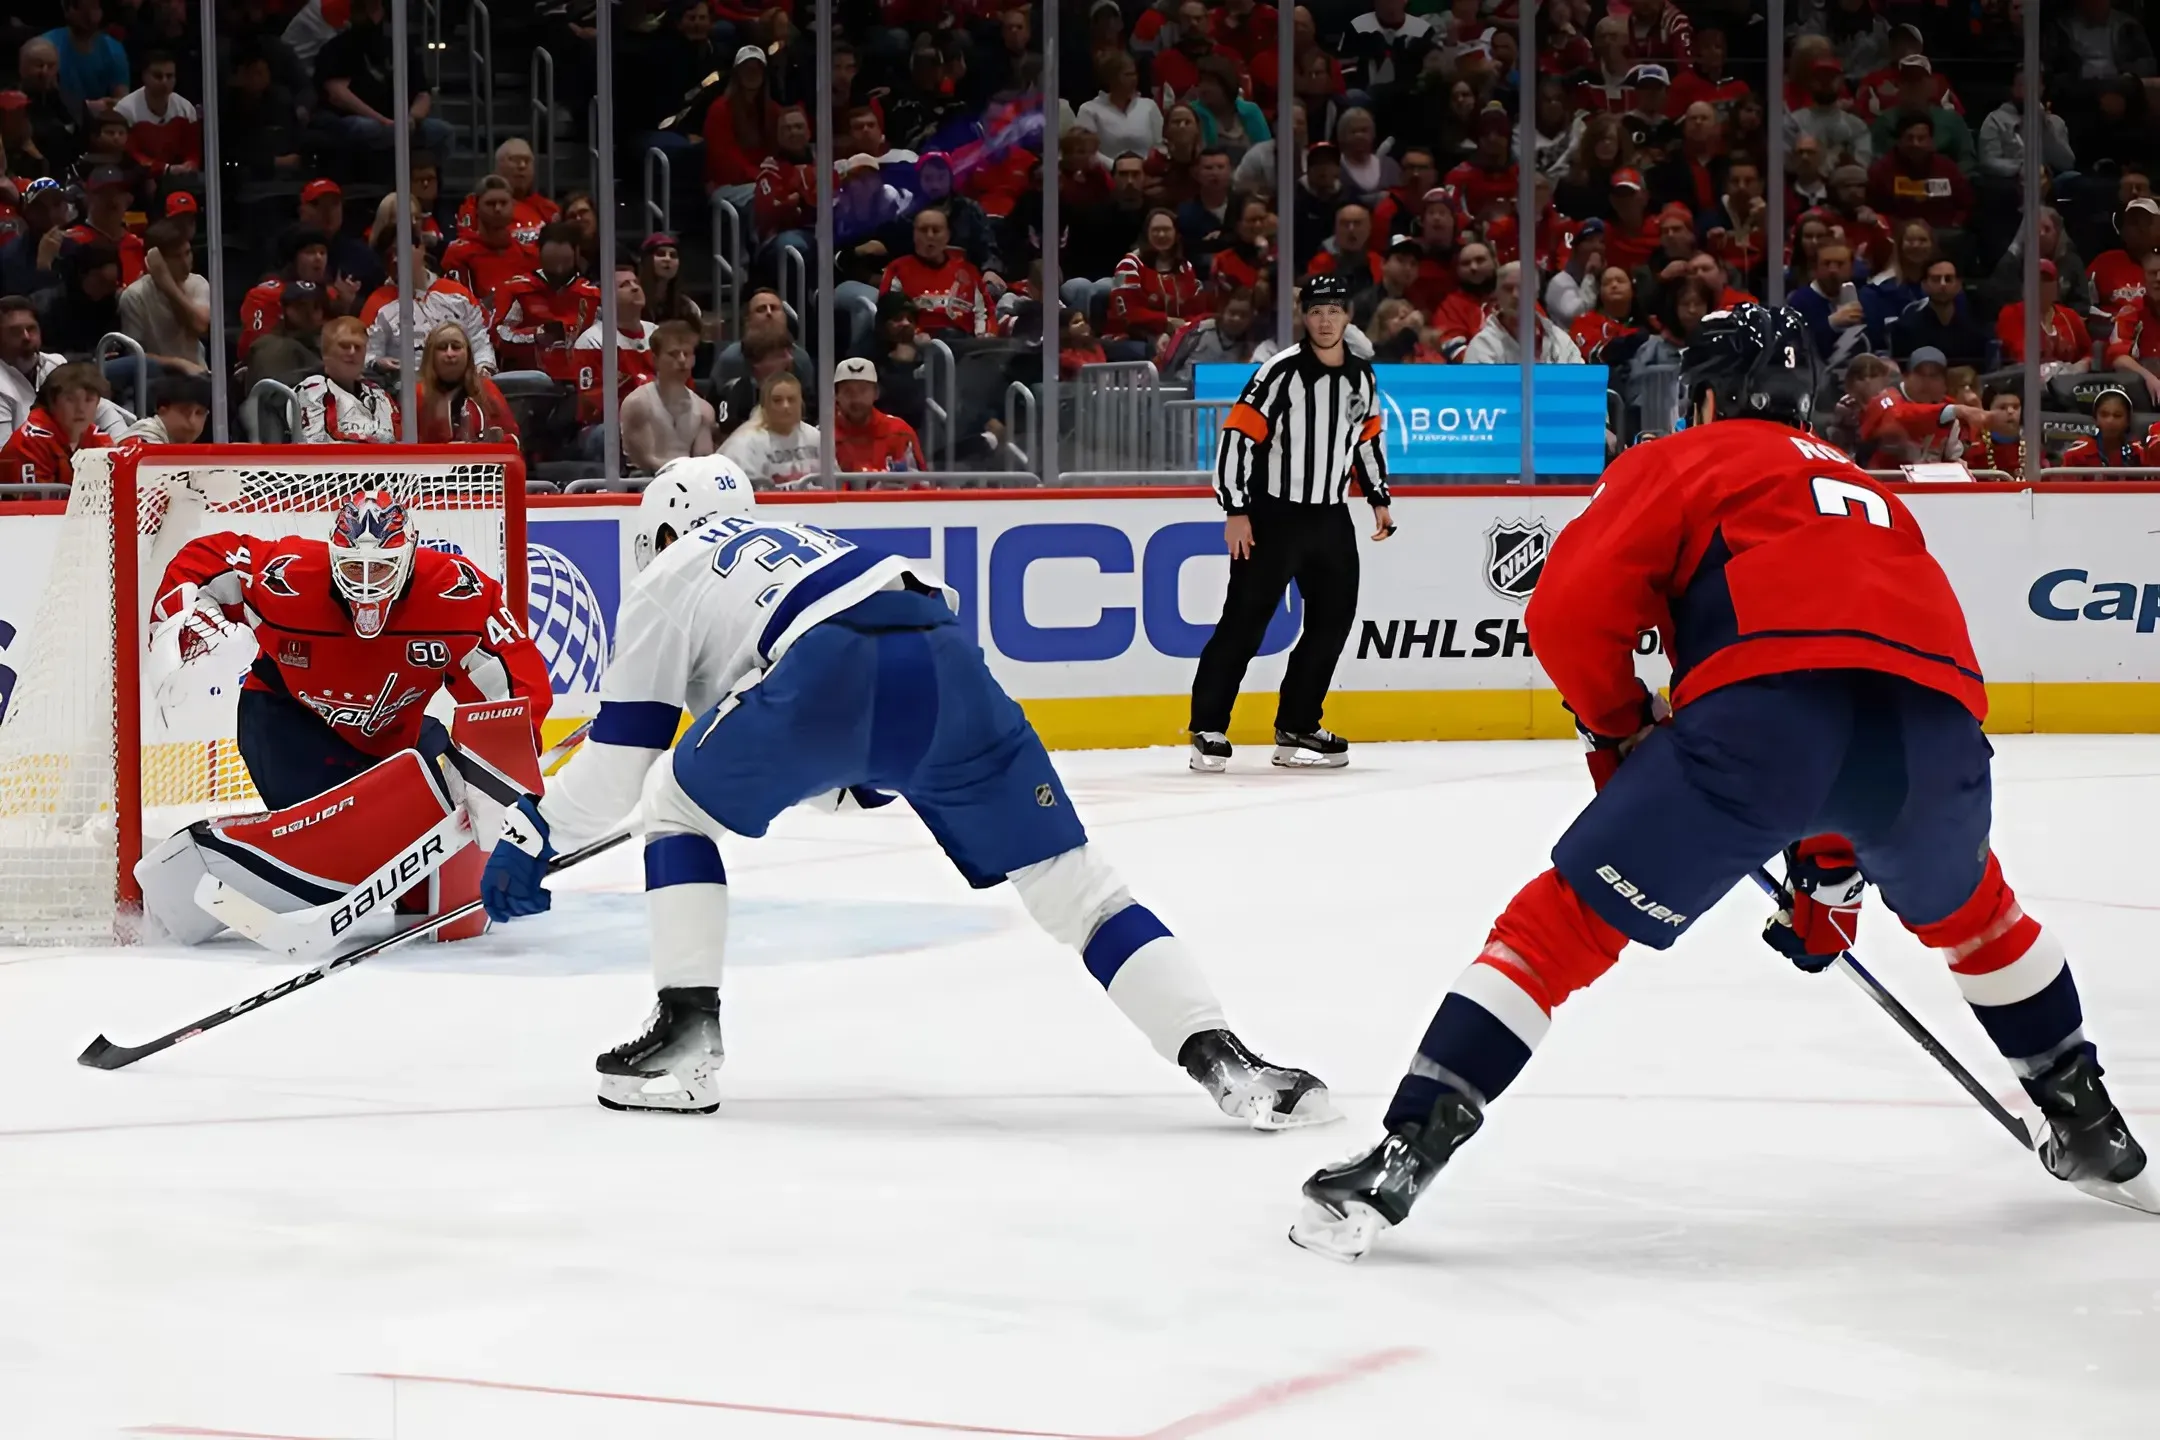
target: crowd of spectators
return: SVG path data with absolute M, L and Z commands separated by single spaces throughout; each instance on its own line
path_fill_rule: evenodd
M 2151 40 L 2138 4 L 2064 0 L 2045 11 L 2040 294 L 2023 294 L 2024 76 L 2017 7 L 2008 0 L 1795 0 L 1782 37 L 1738 0 L 1541 0 L 1534 56 L 1517 53 L 1517 0 L 1332 0 L 1293 8 L 1290 91 L 1280 86 L 1277 9 L 1258 0 L 1065 3 L 1055 113 L 1046 114 L 1039 9 L 988 0 L 836 0 L 831 76 L 835 247 L 829 274 L 815 255 L 817 47 L 808 5 L 632 0 L 618 4 L 617 174 L 657 149 L 693 196 L 688 234 L 647 233 L 626 205 L 620 254 L 601 255 L 593 196 L 546 192 L 532 139 L 515 135 L 484 157 L 440 113 L 416 52 L 406 115 L 395 116 L 384 0 L 245 0 L 221 7 L 213 98 L 205 95 L 198 0 L 23 0 L 0 43 L 0 427 L 39 431 L 22 475 L 65 480 L 64 446 L 202 433 L 212 314 L 206 271 L 239 249 L 248 268 L 227 285 L 235 398 L 269 378 L 295 397 L 282 416 L 247 413 L 248 430 L 327 444 L 398 439 L 400 377 L 414 366 L 421 441 L 510 440 L 535 459 L 595 463 L 610 442 L 633 471 L 721 449 L 767 484 L 792 484 L 816 469 L 825 425 L 847 471 L 924 469 L 929 341 L 943 341 L 990 394 L 1039 374 L 1046 331 L 1065 375 L 1104 361 L 1148 362 L 1179 386 L 1202 364 L 1259 360 L 1297 335 L 1275 333 L 1277 269 L 1348 276 L 1356 296 L 1350 344 L 1383 364 L 1518 364 L 1518 298 L 1527 284 L 1539 304 L 1528 351 L 1540 363 L 1604 365 L 1623 414 L 1616 441 L 1670 423 L 1676 358 L 1704 314 L 1780 288 L 1806 320 L 1830 378 L 1823 413 L 1862 457 L 1888 464 L 1960 457 L 1997 470 L 2032 436 L 2104 467 L 2159 458 L 2160 263 Z M 594 83 L 591 0 L 562 0 L 529 19 L 560 80 L 553 134 L 581 135 Z M 401 124 L 412 140 L 414 325 L 404 334 L 389 155 Z M 948 452 L 962 469 L 1024 466 L 988 410 L 944 418 Z M 228 232 L 203 237 L 202 105 L 218 103 Z M 618 302 L 619 441 L 602 434 L 602 287 Z M 1041 294 L 1045 185 L 1059 187 L 1058 295 Z M 685 264 L 731 232 L 741 240 L 726 292 Z M 2042 366 L 2052 423 L 2021 415 L 2018 366 Z M 816 305 L 833 307 L 837 353 L 812 356 Z M 1783 233 L 1770 228 L 1771 148 L 1784 162 Z M 1515 209 L 1527 165 L 1537 214 L 1526 240 Z M 1765 103 L 1771 46 L 1784 54 L 1785 95 Z M 819 366 L 833 369 L 836 415 L 817 415 Z M 2040 309 L 2041 354 L 2024 355 L 2027 302 Z M 135 342 L 117 359 L 96 356 L 111 333 Z M 1287 215 L 1276 181 L 1294 167 Z

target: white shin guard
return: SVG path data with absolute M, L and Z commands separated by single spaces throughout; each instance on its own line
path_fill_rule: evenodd
M 725 831 L 683 792 L 673 776 L 672 754 L 664 751 L 647 772 L 641 809 L 646 830 L 645 873 L 655 989 L 719 986 L 723 978 L 730 898 L 716 840 Z
M 1146 908 L 1135 903 L 1116 871 L 1084 845 L 1011 873 L 1009 878 L 1035 921 L 1055 939 L 1081 952 L 1090 971 L 1105 987 L 1111 1000 L 1165 1058 L 1175 1062 L 1187 1038 L 1201 1031 L 1227 1027 L 1220 1003 L 1189 949 Z

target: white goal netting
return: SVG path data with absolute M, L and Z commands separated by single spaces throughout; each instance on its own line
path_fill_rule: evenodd
M 394 447 L 127 447 L 78 453 L 67 511 L 50 543 L 50 568 L 34 621 L 14 643 L 18 676 L 0 725 L 0 944 L 98 943 L 135 938 L 127 918 L 132 866 L 143 850 L 196 819 L 261 809 L 233 740 L 240 675 L 203 703 L 162 715 L 141 681 L 148 613 L 165 567 L 187 541 L 227 530 L 260 538 L 327 537 L 338 504 L 357 490 L 384 487 L 406 503 L 424 545 L 459 552 L 501 580 L 516 508 L 521 516 L 523 474 L 507 453 L 481 447 L 406 451 Z M 123 575 L 133 577 L 132 598 L 116 649 L 115 598 Z M 140 744 L 122 741 L 130 716 L 138 718 Z

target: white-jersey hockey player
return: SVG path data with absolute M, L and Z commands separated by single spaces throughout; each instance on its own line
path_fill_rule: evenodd
M 708 1112 L 718 1106 L 715 1073 L 723 1058 L 718 1006 L 730 906 L 719 838 L 763 835 L 778 812 L 798 803 L 877 805 L 904 796 L 964 877 L 978 888 L 1009 879 L 1044 930 L 1079 951 L 1089 971 L 1155 1048 L 1201 1083 L 1226 1113 L 1267 1129 L 1334 1119 L 1326 1088 L 1312 1074 L 1262 1061 L 1228 1029 L 1220 1003 L 1188 949 L 1093 850 L 1064 786 L 1021 709 L 990 676 L 979 647 L 955 622 L 956 597 L 924 562 L 863 550 L 831 532 L 758 513 L 750 484 L 733 462 L 714 455 L 671 462 L 643 493 L 634 548 L 641 570 L 621 605 L 617 645 L 589 740 L 538 799 L 515 806 L 484 874 L 483 896 L 496 919 L 535 914 L 551 904 L 541 884 L 549 857 L 604 836 L 640 804 L 657 1005 L 646 1032 L 598 1059 L 600 1102 L 608 1108 Z M 695 717 L 679 744 L 675 735 L 685 711 Z

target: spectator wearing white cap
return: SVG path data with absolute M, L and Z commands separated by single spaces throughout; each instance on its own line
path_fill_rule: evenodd
M 919 471 L 926 468 L 919 439 L 911 426 L 877 408 L 878 376 L 873 362 L 860 357 L 843 360 L 835 369 L 835 402 L 838 413 L 833 421 L 837 465 L 843 473 Z
M 1889 33 L 1889 63 L 1865 76 L 1854 88 L 1855 111 L 1871 122 L 1883 114 L 1893 112 L 1903 103 L 1906 81 L 1900 76 L 1899 67 L 1910 58 L 1925 58 L 1925 37 L 1917 25 L 1907 23 L 1894 26 Z M 1964 116 L 1965 108 L 1945 77 L 1935 72 L 1931 64 L 1928 71 L 1928 93 L 1924 99 L 1926 106 L 1943 105 Z
M 756 46 L 746 45 L 737 50 L 726 86 L 707 111 L 704 128 L 706 189 L 742 209 L 749 204 L 762 161 L 775 147 L 780 108 L 766 90 L 767 66 L 765 54 Z
M 1899 102 L 1874 120 L 1870 128 L 1870 145 L 1879 157 L 1894 148 L 1900 131 L 1913 115 L 1925 115 L 1931 123 L 1937 151 L 1951 159 L 1968 176 L 1977 168 L 1977 157 L 1972 132 L 1962 114 L 1937 102 L 1932 64 L 1923 54 L 1906 57 L 1897 67 Z

